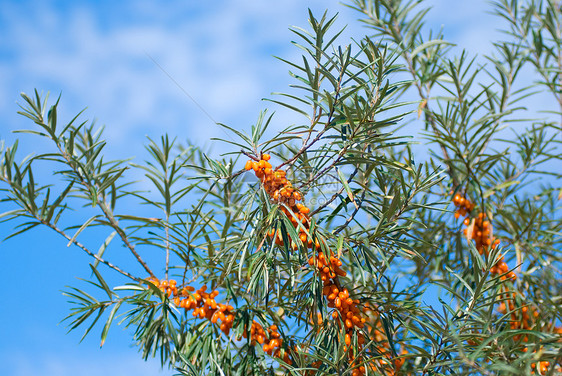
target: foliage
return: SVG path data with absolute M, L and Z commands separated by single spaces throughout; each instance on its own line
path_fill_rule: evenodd
M 493 2 L 493 12 L 504 20 L 505 40 L 495 42 L 492 56 L 477 57 L 448 43 L 440 32 L 427 31 L 423 23 L 428 10 L 422 1 L 390 0 L 354 0 L 346 5 L 356 9 L 371 36 L 340 47 L 341 31 L 333 31 L 335 17 L 309 15 L 309 29 L 293 28 L 303 55 L 300 61 L 286 61 L 296 82 L 290 93 L 282 93 L 270 101 L 300 115 L 299 122 L 276 132 L 274 116 L 263 112 L 249 132 L 220 124 L 230 135 L 223 140 L 233 151 L 215 159 L 194 144 L 181 145 L 167 136 L 147 142 L 149 160 L 139 164 L 126 160 L 106 161 L 102 129 L 80 119 L 81 113 L 62 126 L 57 115 L 59 100 L 51 104 L 39 94 L 24 95 L 21 114 L 36 123 L 34 129 L 19 131 L 48 139 L 52 150 L 17 160 L 17 144 L 2 148 L 0 175 L 5 210 L 0 219 L 14 223 L 12 237 L 45 225 L 92 258 L 92 280 L 85 280 L 87 288 L 69 287 L 65 294 L 73 305 L 67 321 L 70 328 L 101 329 L 102 345 L 112 325 L 126 325 L 144 357 L 155 356 L 184 375 L 490 375 L 555 374 L 561 371 L 561 286 L 560 139 L 562 128 L 562 11 L 560 1 L 500 0 Z M 536 96 L 546 93 L 554 99 L 550 112 L 539 113 L 530 108 Z M 47 165 L 54 171 L 54 184 L 36 183 L 37 169 Z M 99 248 L 81 241 L 84 230 L 99 234 Z M 144 192 L 130 177 L 142 172 L 152 188 Z M 130 253 L 130 261 L 116 254 L 117 241 Z M 122 279 L 118 287 L 106 283 L 110 272 Z

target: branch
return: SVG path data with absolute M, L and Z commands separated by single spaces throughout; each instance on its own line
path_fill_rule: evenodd
M 367 189 L 364 189 L 360 200 L 354 211 L 344 224 L 343 224 L 333 232 L 333 235 L 336 235 L 348 226 L 349 224 L 354 218 L 362 206 L 362 204 L 366 194 Z
M 90 256 L 97 260 L 99 262 L 104 264 L 110 268 L 131 279 L 138 282 L 142 280 L 121 269 L 112 263 L 101 258 L 96 254 L 91 251 L 85 246 L 75 239 L 71 242 L 81 249 Z M 35 218 L 39 221 L 44 225 L 50 228 L 65 238 L 70 242 L 72 238 L 62 230 L 55 225 L 40 218 L 35 216 Z
M 134 246 L 130 243 L 127 236 L 123 230 L 119 226 L 112 213 L 107 206 L 104 201 L 98 200 L 98 205 L 108 220 L 111 226 L 119 235 L 123 242 L 135 257 L 137 260 L 143 267 L 148 274 L 153 277 L 155 276 L 151 270 L 141 257 L 136 251 Z
M 323 209 L 333 202 L 337 197 L 341 195 L 341 194 L 345 188 L 343 185 L 342 186 L 338 192 L 334 193 L 330 199 L 325 203 L 320 206 L 311 212 L 309 215 L 311 217 L 319 212 L 319 211 Z M 348 184 L 349 184 L 357 173 L 358 172 L 358 168 L 356 167 L 352 174 L 350 176 L 348 180 Z
M 151 277 L 155 277 L 154 274 L 135 249 L 135 248 L 129 241 L 127 236 L 124 231 L 120 228 L 111 211 L 107 206 L 103 197 L 99 194 L 98 194 L 97 204 L 110 224 L 110 225 L 119 235 L 123 242 Z M 82 175 L 77 167 L 77 163 L 71 163 L 79 161 L 74 161 L 72 157 L 62 148 L 58 140 L 53 138 L 53 140 L 63 157 L 79 179 L 81 184 L 90 191 L 93 187 Z

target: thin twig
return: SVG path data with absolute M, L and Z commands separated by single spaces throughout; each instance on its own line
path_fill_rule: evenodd
M 346 221 L 346 222 L 333 232 L 333 235 L 336 235 L 348 226 L 355 217 L 359 210 L 360 210 L 367 191 L 368 190 L 364 189 L 360 200 L 354 211 Z
M 123 270 L 110 262 L 103 259 L 96 254 L 91 251 L 85 246 L 75 239 L 71 242 L 81 249 L 90 256 L 97 260 L 99 262 L 127 277 L 138 282 L 142 280 L 138 278 Z M 34 217 L 44 225 L 52 229 L 65 238 L 70 241 L 72 238 L 62 230 L 57 227 L 57 226 L 38 217 Z
M 348 147 L 349 146 L 345 146 L 345 147 L 341 149 L 336 158 L 332 163 L 317 173 L 315 174 L 306 181 L 300 184 L 296 189 L 300 190 L 304 187 L 308 186 L 311 183 L 318 180 L 320 177 L 328 173 L 342 158 L 343 152 L 344 154 Z
M 44 219 L 37 215 L 35 211 L 29 206 L 27 202 L 21 202 L 27 212 L 40 223 L 50 228 L 78 247 L 90 256 L 99 262 L 127 277 L 140 283 L 140 279 L 123 270 L 110 262 L 100 257 L 96 254 L 91 251 L 84 245 L 75 239 L 71 237 L 62 230 L 52 223 Z M 16 187 L 14 182 L 4 177 L 0 177 L 0 181 L 3 181 L 14 189 Z
M 154 274 L 135 249 L 135 248 L 129 241 L 127 236 L 124 231 L 120 228 L 118 223 L 113 216 L 111 212 L 107 207 L 104 201 L 98 201 L 98 205 L 110 223 L 112 228 L 119 234 L 123 242 L 135 257 L 137 260 L 143 267 L 148 274 L 153 277 L 155 276 Z
M 342 187 L 335 193 L 332 196 L 329 200 L 314 210 L 309 214 L 309 218 L 313 216 L 323 209 L 329 205 L 338 197 L 339 197 L 345 188 L 342 184 Z M 348 184 L 350 183 L 357 173 L 358 172 L 358 168 L 356 167 L 355 169 L 348 179 Z
M 121 228 L 120 228 L 111 211 L 107 206 L 104 199 L 98 194 L 97 204 L 112 227 L 119 235 L 123 242 L 146 271 L 151 277 L 155 276 L 154 274 L 135 249 L 135 248 L 129 241 L 127 236 Z M 74 162 L 72 158 L 61 146 L 57 139 L 53 139 L 59 151 L 63 157 L 79 179 L 81 184 L 89 190 L 94 188 L 83 176 L 77 168 L 77 163 L 71 163 Z

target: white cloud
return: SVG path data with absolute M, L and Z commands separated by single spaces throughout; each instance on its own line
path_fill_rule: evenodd
M 150 2 L 140 2 L 138 7 L 126 7 L 125 11 L 132 12 L 131 20 L 105 27 L 99 17 L 104 14 L 76 4 L 63 12 L 45 2 L 36 10 L 23 11 L 23 6 L 12 5 L 5 10 L 5 20 L 14 37 L 8 45 L 13 53 L 13 61 L 2 69 L 2 74 L 12 78 L 0 90 L 0 96 L 9 97 L 19 91 L 28 91 L 35 87 L 63 93 L 62 114 L 68 118 L 81 108 L 88 106 L 87 116 L 94 117 L 107 126 L 106 135 L 110 141 L 110 149 L 141 155 L 145 134 L 155 137 L 164 132 L 189 137 L 199 144 L 224 133 L 207 118 L 145 54 L 152 56 L 172 78 L 218 121 L 240 128 L 248 128 L 266 104 L 260 100 L 274 91 L 285 91 L 291 80 L 286 73 L 288 68 L 274 59 L 271 55 L 294 56 L 299 52 L 288 42 L 296 37 L 286 29 L 292 24 L 306 26 L 307 6 L 315 8 L 318 14 L 326 8 L 333 14 L 337 10 L 346 11 L 335 1 L 325 2 L 317 0 L 305 4 L 296 0 L 279 3 L 244 1 L 225 2 L 211 11 L 199 5 L 200 17 L 189 17 L 191 10 L 187 5 L 160 6 Z M 186 15 L 183 21 L 168 22 L 176 13 Z M 135 17 L 145 18 L 147 22 L 134 22 Z M 341 27 L 347 22 L 342 14 Z M 13 112 L 13 106 L 3 110 Z

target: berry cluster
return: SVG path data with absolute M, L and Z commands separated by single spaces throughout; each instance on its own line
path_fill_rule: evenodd
M 270 158 L 269 154 L 263 154 L 259 161 L 248 161 L 245 166 L 245 170 L 253 170 L 262 183 L 266 192 L 271 198 L 279 203 L 283 212 L 291 221 L 294 226 L 299 232 L 299 240 L 308 248 L 314 248 L 319 251 L 317 257 L 309 258 L 309 264 L 317 266 L 324 284 L 323 294 L 328 297 L 328 306 L 337 309 L 331 314 L 334 319 L 341 317 L 346 327 L 345 342 L 345 352 L 350 348 L 353 331 L 356 324 L 363 326 L 365 319 L 361 323 L 360 311 L 357 307 L 358 300 L 353 301 L 350 297 L 347 289 L 340 290 L 335 280 L 336 276 L 343 276 L 347 274 L 340 268 L 342 261 L 332 255 L 329 261 L 321 250 L 321 245 L 318 240 L 314 241 L 308 232 L 310 222 L 308 216 L 310 209 L 300 202 L 303 198 L 300 192 L 296 191 L 286 177 L 286 172 L 280 169 L 274 170 L 269 162 Z M 267 235 L 274 237 L 277 245 L 284 245 L 281 232 L 271 229 Z M 291 241 L 291 246 L 294 250 L 298 247 L 296 243 Z M 360 344 L 364 343 L 364 339 L 361 334 L 359 338 Z M 353 373 L 354 376 L 362 374 Z
M 530 330 L 537 326 L 537 320 L 540 315 L 536 308 L 529 306 L 516 307 L 515 299 L 516 297 L 516 293 L 507 291 L 501 297 L 505 300 L 498 306 L 498 311 L 503 314 L 510 313 L 510 328 L 513 330 Z M 540 361 L 531 365 L 533 369 L 533 374 L 545 375 L 547 372 L 551 364 L 549 361 Z M 530 338 L 526 335 L 519 334 L 514 336 L 514 340 L 517 341 L 521 340 L 524 343 L 528 343 Z M 562 334 L 562 327 L 554 327 L 549 329 L 553 329 L 554 333 Z M 556 365 L 556 372 L 562 372 L 560 365 Z M 522 349 L 523 352 L 527 352 L 528 348 L 526 344 Z
M 216 302 L 214 298 L 218 295 L 218 291 L 213 291 L 210 293 L 205 293 L 206 287 L 204 284 L 200 289 L 196 291 L 190 296 L 189 290 L 184 291 L 185 296 L 189 296 L 184 300 L 183 308 L 187 310 L 193 309 L 192 315 L 196 317 L 209 319 L 214 325 L 221 319 L 220 329 L 228 336 L 234 320 L 233 306 L 222 304 Z M 179 306 L 182 307 L 182 302 L 181 300 Z
M 467 198 L 458 193 L 453 197 L 453 202 L 457 209 L 455 213 L 455 218 L 459 218 L 465 216 L 463 223 L 466 227 L 463 231 L 467 239 L 474 239 L 476 248 L 480 254 L 488 256 L 490 250 L 495 249 L 501 240 L 493 238 L 493 229 L 491 223 L 486 217 L 486 213 L 481 212 L 471 220 L 469 216 L 470 212 L 474 209 L 475 205 Z M 508 278 L 514 280 L 517 276 L 512 272 L 507 273 L 509 269 L 502 255 L 498 260 L 490 270 L 491 274 L 499 274 L 501 279 Z
M 539 375 L 546 375 L 549 367 L 550 366 L 550 362 L 548 361 L 538 361 L 540 362 L 531 364 L 532 369 L 535 371 L 532 373 L 539 372 Z M 558 366 L 558 371 L 560 371 L 560 369 Z M 537 366 L 538 364 L 538 368 Z
M 498 274 L 502 280 L 507 278 L 513 280 L 517 279 L 516 278 L 516 274 L 512 271 L 508 272 L 509 268 L 505 261 L 503 256 L 500 256 L 499 260 L 497 262 L 490 270 L 491 274 Z
M 493 250 L 499 245 L 500 241 L 499 239 L 495 239 L 492 235 L 493 230 L 490 221 L 486 219 L 486 213 L 479 213 L 473 222 L 470 234 L 469 231 L 470 227 L 464 230 L 464 232 L 467 238 L 474 239 L 476 247 L 480 254 L 488 256 L 489 250 Z M 502 280 L 507 278 L 512 280 L 516 280 L 516 275 L 512 271 L 508 272 L 509 269 L 502 254 L 489 271 L 493 274 L 498 274 Z
M 201 319 L 206 318 L 216 325 L 220 319 L 220 329 L 225 335 L 229 335 L 235 318 L 234 308 L 230 305 L 226 305 L 221 303 L 217 303 L 215 299 L 218 295 L 218 291 L 206 292 L 208 286 L 204 285 L 197 290 L 190 286 L 185 286 L 179 291 L 176 280 L 159 280 L 152 276 L 148 281 L 157 287 L 169 297 L 173 297 L 174 304 L 178 307 L 184 308 L 186 311 L 193 310 L 192 315 Z M 255 346 L 256 342 L 263 346 L 263 351 L 276 357 L 280 357 L 280 348 L 283 341 L 276 325 L 270 325 L 267 335 L 260 323 L 254 320 L 250 329 L 250 345 Z M 287 351 L 282 359 L 287 363 L 291 364 Z M 245 330 L 243 337 L 247 337 Z
M 510 322 L 510 328 L 515 330 L 520 329 L 530 330 L 532 328 L 534 319 L 539 316 L 538 312 L 532 307 L 525 306 L 517 309 L 515 304 L 516 292 L 511 292 L 506 289 L 504 293 L 499 296 L 503 299 L 498 308 L 498 311 L 503 314 L 510 312 L 511 321 Z M 520 339 L 520 336 L 515 336 L 516 340 Z M 527 342 L 527 337 L 525 337 L 523 342 Z M 530 312 L 532 316 L 529 315 Z
M 388 340 L 386 336 L 382 320 L 376 309 L 371 309 L 367 302 L 364 310 L 367 315 L 367 324 L 369 336 L 377 343 L 377 352 L 385 356 L 378 360 L 380 368 L 384 369 L 385 371 L 384 375 L 392 376 L 399 372 L 405 361 L 405 357 L 393 358 Z M 403 348 L 399 355 L 404 355 L 408 352 Z
M 492 227 L 490 222 L 486 218 L 486 214 L 481 211 L 474 219 L 472 226 L 472 230 L 469 234 L 470 224 L 469 222 L 469 228 L 465 229 L 464 232 L 467 237 L 474 240 L 477 249 L 481 255 L 485 253 L 489 249 L 494 249 L 499 243 L 499 239 L 495 239 L 492 235 Z M 466 224 L 468 217 L 466 217 L 464 223 Z
M 254 320 L 250 328 L 250 345 L 255 346 L 256 342 L 263 346 L 263 350 L 268 354 L 279 358 L 281 355 L 280 351 L 283 341 L 276 325 L 271 325 L 268 329 L 267 334 L 261 324 Z M 288 365 L 292 363 L 287 352 L 285 352 L 283 359 Z M 243 337 L 247 339 L 247 330 L 244 330 Z
M 178 290 L 176 280 L 164 280 L 160 281 L 156 278 L 152 277 L 147 280 L 155 285 L 169 297 L 173 296 L 173 302 L 178 307 L 184 308 L 186 311 L 193 310 L 193 316 L 210 320 L 213 324 L 217 324 L 218 320 L 221 320 L 220 329 L 225 335 L 229 335 L 234 319 L 234 309 L 231 305 L 227 305 L 220 303 L 216 303 L 215 298 L 220 294 L 216 290 L 209 293 L 206 292 L 207 286 L 203 285 L 200 289 L 196 290 L 190 286 L 186 286 Z
M 464 197 L 457 193 L 453 198 L 453 202 L 457 209 L 455 213 L 455 218 L 466 216 L 463 223 L 468 227 L 464 229 L 464 233 L 468 240 L 474 239 L 476 247 L 480 254 L 488 257 L 489 251 L 494 249 L 501 242 L 493 237 L 493 228 L 485 213 L 480 213 L 471 221 L 468 215 L 474 209 L 474 205 L 469 199 Z M 529 330 L 535 325 L 535 321 L 539 314 L 534 308 L 525 306 L 516 310 L 515 300 L 516 292 L 510 292 L 506 289 L 504 293 L 501 297 L 503 301 L 500 304 L 498 309 L 500 313 L 505 314 L 509 312 L 511 317 L 510 328 L 514 330 Z M 515 280 L 517 277 L 513 271 L 509 271 L 508 265 L 502 255 L 490 270 L 491 274 L 498 274 L 502 280 L 507 279 Z M 533 373 L 537 372 L 541 375 L 545 375 L 551 362 L 545 361 L 532 364 Z M 528 336 L 517 335 L 513 338 L 517 341 L 520 340 L 526 344 L 529 340 Z M 555 328 L 555 332 L 562 332 L 562 328 Z M 527 352 L 527 347 L 523 347 L 523 351 Z
M 177 282 L 174 280 L 161 280 L 161 281 L 154 277 L 151 277 L 147 280 L 157 287 L 168 297 L 172 295 L 177 295 L 178 291 L 177 286 Z
M 350 297 L 348 289 L 344 287 L 340 290 L 333 281 L 329 281 L 323 285 L 323 293 L 327 298 L 329 308 L 336 308 L 332 313 L 332 318 L 336 320 L 341 318 L 346 328 L 345 341 L 346 347 L 343 348 L 345 352 L 350 345 L 355 328 L 363 329 L 366 320 L 362 314 L 361 310 L 358 306 L 360 301 L 356 299 L 355 300 Z M 358 332 L 358 344 L 362 346 L 365 340 L 362 334 Z M 360 352 L 361 348 L 358 349 Z
M 253 160 L 246 161 L 245 169 L 254 171 L 256 176 L 261 182 L 267 194 L 280 205 L 283 212 L 290 220 L 299 233 L 299 239 L 305 247 L 316 250 L 317 254 L 312 256 L 308 261 L 309 265 L 317 267 L 323 284 L 323 295 L 328 299 L 328 308 L 335 308 L 331 314 L 336 323 L 343 323 L 345 331 L 345 344 L 344 349 L 348 354 L 351 365 L 364 363 L 362 359 L 355 359 L 355 353 L 361 353 L 365 338 L 360 330 L 364 327 L 366 320 L 359 305 L 359 300 L 352 299 L 347 288 L 341 287 L 338 278 L 346 276 L 346 272 L 341 269 L 342 261 L 333 253 L 328 257 L 322 250 L 328 250 L 325 243 L 313 238 L 309 232 L 310 224 L 309 214 L 310 209 L 301 203 L 303 197 L 301 193 L 293 188 L 291 182 L 287 180 L 285 171 L 278 169 L 274 170 L 269 162 L 271 156 L 263 153 L 259 161 Z M 284 242 L 280 231 L 272 229 L 268 233 L 269 237 L 274 238 L 276 244 L 282 246 Z M 366 370 L 364 364 L 352 370 L 352 376 L 360 376 L 365 374 Z M 358 347 L 352 351 L 351 345 L 354 334 L 356 334 Z M 291 240 L 291 249 L 296 250 L 298 245 Z M 263 349 L 273 351 L 270 340 L 268 347 Z
M 364 303 L 361 315 L 355 317 L 361 317 L 359 320 L 351 318 L 351 322 L 345 321 L 346 332 L 344 338 L 345 344 L 344 349 L 347 353 L 351 366 L 356 368 L 352 370 L 351 376 L 362 376 L 366 374 L 367 367 L 374 373 L 386 376 L 396 376 L 405 362 L 404 355 L 408 352 L 403 349 L 400 353 L 400 357 L 394 358 L 391 351 L 389 342 L 386 336 L 382 322 L 377 311 L 369 308 L 369 303 Z M 357 339 L 358 347 L 357 352 L 352 351 L 352 338 L 351 325 L 356 322 L 357 328 L 365 330 L 367 337 L 373 339 L 377 346 L 376 354 L 378 355 L 376 360 L 364 361 L 368 356 L 363 355 L 356 358 L 356 353 L 362 350 L 365 342 L 365 335 L 361 332 L 357 331 Z M 333 288 L 328 296 L 328 300 L 332 303 L 339 299 L 343 302 L 350 298 L 343 299 L 349 293 L 344 287 L 342 296 Z M 339 326 L 341 322 L 339 310 L 335 310 L 331 313 L 335 323 Z M 322 362 L 314 362 L 308 366 L 313 369 L 317 369 L 321 366 Z M 323 323 L 323 318 L 321 314 L 317 312 L 317 322 L 320 327 Z M 308 371 L 304 376 L 311 376 L 315 374 Z M 357 305 L 359 301 L 354 299 L 353 304 Z M 297 346 L 294 351 L 298 351 Z M 351 316 L 348 312 L 347 316 Z M 378 362 L 378 366 L 374 365 Z
M 256 176 L 261 182 L 267 194 L 274 200 L 280 204 L 281 209 L 299 232 L 299 238 L 302 243 L 310 249 L 314 246 L 321 247 L 318 242 L 314 243 L 311 237 L 307 236 L 310 222 L 308 216 L 310 209 L 306 206 L 299 202 L 303 199 L 302 194 L 293 187 L 290 181 L 287 180 L 285 171 L 280 169 L 273 170 L 272 165 L 268 162 L 270 159 L 270 154 L 262 154 L 261 160 L 257 161 L 248 160 L 245 166 L 246 171 L 253 170 Z M 284 242 L 280 231 L 276 231 L 272 228 L 268 234 L 271 238 L 275 237 L 276 244 L 282 246 Z M 290 245 L 294 251 L 298 246 L 295 242 L 291 242 Z
M 326 288 L 332 279 L 336 278 L 336 276 L 340 276 L 345 277 L 347 273 L 340 268 L 342 264 L 341 260 L 334 256 L 331 256 L 329 263 L 326 259 L 324 253 L 320 251 L 316 259 L 313 257 L 309 258 L 308 263 L 312 266 L 316 265 L 319 271 L 321 279 L 324 283 L 324 291 L 326 291 Z M 324 293 L 325 296 L 331 295 L 328 293 Z
M 458 193 L 453 197 L 453 202 L 457 209 L 455 213 L 455 218 L 457 219 L 463 216 L 463 217 L 470 213 L 475 206 L 469 199 L 465 197 Z

